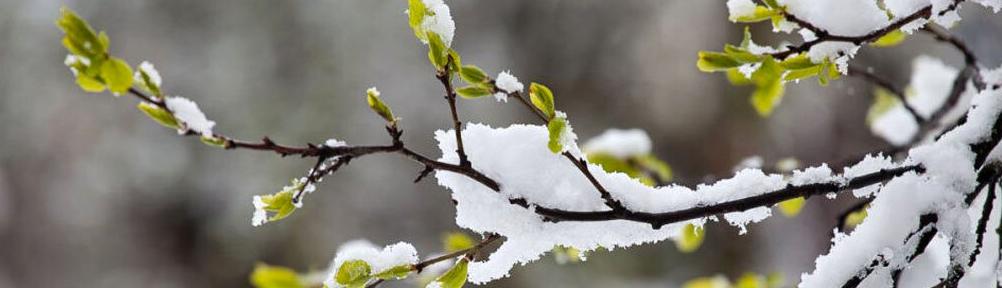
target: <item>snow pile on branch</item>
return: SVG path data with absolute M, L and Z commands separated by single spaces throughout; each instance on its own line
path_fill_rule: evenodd
M 945 64 L 941 60 L 927 56 L 919 56 L 913 62 L 913 73 L 906 99 L 909 105 L 913 107 L 920 116 L 927 120 L 937 109 L 943 106 L 951 91 L 954 78 L 958 75 L 958 70 Z M 918 133 L 919 125 L 905 107 L 903 103 L 898 102 L 895 106 L 871 122 L 871 130 L 877 135 L 885 139 L 893 145 L 903 145 L 907 143 Z
M 965 261 L 973 248 L 974 237 L 968 207 L 964 202 L 965 195 L 973 192 L 976 183 L 975 156 L 969 145 L 988 139 L 1002 109 L 1002 90 L 986 90 L 975 95 L 965 123 L 947 133 L 937 141 L 911 149 L 905 163 L 922 165 L 927 171 L 921 175 L 911 173 L 895 178 L 883 186 L 870 206 L 866 220 L 849 235 L 837 235 L 828 254 L 817 258 L 815 272 L 803 275 L 799 287 L 839 287 L 849 279 L 858 275 L 874 261 L 883 262 L 866 281 L 882 287 L 888 286 L 890 280 L 888 271 L 905 268 L 908 263 L 906 255 L 911 255 L 916 248 L 917 240 L 904 242 L 913 233 L 920 233 L 920 218 L 924 215 L 937 215 L 939 220 L 933 224 L 940 234 L 949 238 L 950 260 Z M 999 83 L 1002 75 L 998 70 L 984 73 L 987 83 Z
M 195 102 L 183 97 L 176 96 L 165 98 L 165 103 L 167 107 L 173 114 L 176 119 L 187 128 L 203 136 L 212 137 L 213 134 L 212 129 L 216 122 L 208 120 L 204 114 L 200 110 Z M 187 133 L 187 130 L 178 130 L 179 134 Z
M 501 90 L 494 94 L 494 96 L 498 102 L 507 102 L 507 93 L 523 92 L 524 85 L 514 76 L 508 71 L 501 71 L 498 75 L 495 81 L 497 89 Z
M 513 125 L 506 128 L 492 128 L 486 125 L 469 123 L 463 133 L 466 152 L 475 169 L 500 183 L 501 191 L 497 192 L 465 176 L 445 171 L 436 172 L 437 183 L 450 189 L 457 204 L 456 222 L 459 226 L 481 233 L 496 233 L 506 237 L 506 242 L 484 262 L 472 262 L 469 269 L 469 280 L 475 283 L 481 283 L 507 276 L 512 266 L 534 261 L 557 245 L 588 251 L 603 247 L 611 249 L 661 241 L 678 236 L 683 225 L 689 223 L 700 226 L 710 218 L 670 224 L 654 230 L 650 224 L 624 221 L 580 222 L 546 222 L 531 210 L 510 203 L 508 199 L 519 199 L 548 208 L 576 211 L 608 211 L 598 192 L 572 163 L 560 155 L 553 154 L 547 148 L 547 127 L 532 125 Z M 589 164 L 588 169 L 605 188 L 628 209 L 638 212 L 667 212 L 707 205 L 759 195 L 786 187 L 790 182 L 780 175 L 767 175 L 757 169 L 741 170 L 732 178 L 709 185 L 701 185 L 695 189 L 679 186 L 649 187 L 621 173 L 608 173 L 598 166 Z M 768 206 L 724 215 L 726 221 L 744 231 L 745 225 L 763 220 L 771 215 Z M 799 172 L 793 180 L 805 184 L 827 181 L 843 181 L 841 177 L 831 175 L 831 170 L 824 166 Z M 443 155 L 440 162 L 459 163 L 452 131 L 437 131 L 436 136 Z M 576 144 L 569 150 L 578 151 Z
M 624 159 L 629 157 L 646 155 L 651 153 L 652 141 L 646 132 L 640 129 L 609 129 L 599 135 L 589 140 L 584 144 L 583 149 L 586 153 L 603 153 L 608 154 L 617 158 Z
M 387 270 L 387 269 L 402 265 L 412 265 L 419 262 L 416 250 L 411 244 L 404 242 L 399 242 L 380 249 L 376 246 L 367 240 L 360 239 L 347 242 L 343 244 L 338 248 L 336 256 L 331 264 L 329 274 L 324 283 L 328 287 L 342 287 L 334 281 L 338 268 L 347 261 L 356 260 L 361 260 L 366 262 L 374 273 Z

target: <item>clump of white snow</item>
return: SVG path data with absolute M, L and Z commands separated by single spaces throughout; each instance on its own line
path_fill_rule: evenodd
M 585 142 L 583 149 L 586 153 L 601 153 L 608 154 L 617 158 L 623 159 L 631 157 L 647 155 L 651 153 L 652 145 L 652 141 L 646 132 L 640 129 L 617 129 L 613 128 L 605 131 L 601 134 Z
M 514 76 L 507 71 L 501 71 L 495 79 L 496 87 L 500 90 L 494 94 L 495 99 L 499 102 L 507 102 L 508 93 L 522 92 L 525 86 Z
M 167 107 L 173 114 L 176 119 L 187 129 L 194 131 L 203 136 L 210 137 L 213 135 L 212 129 L 216 122 L 208 120 L 204 114 L 199 109 L 196 103 L 186 98 L 175 96 L 165 98 L 165 103 Z M 178 134 L 186 133 L 188 131 L 181 129 Z
M 433 32 L 439 35 L 446 46 L 451 46 L 455 31 L 455 25 L 449 6 L 445 4 L 443 0 L 422 0 L 427 9 L 432 14 L 427 16 L 423 19 L 422 27 L 427 31 Z
M 729 19 L 732 21 L 736 21 L 736 19 L 743 17 L 751 16 L 755 13 L 756 4 L 750 0 L 728 0 L 726 4 L 728 8 L 729 14 Z

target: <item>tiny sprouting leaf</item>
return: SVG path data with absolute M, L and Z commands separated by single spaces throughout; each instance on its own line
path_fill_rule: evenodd
M 467 279 L 468 264 L 469 260 L 465 258 L 461 258 L 452 268 L 450 268 L 447 272 L 436 278 L 435 282 L 438 282 L 440 288 L 461 288 L 466 283 Z
M 461 58 L 457 51 L 453 49 L 449 48 L 447 57 L 451 58 L 451 60 L 446 62 L 450 63 L 449 67 L 449 71 L 453 73 L 459 73 L 462 66 L 462 63 Z
M 752 273 L 745 273 L 740 277 L 739 277 L 734 286 L 736 288 L 767 288 L 767 282 L 765 277 Z
M 467 86 L 456 89 L 456 93 L 460 96 L 465 98 L 472 99 L 478 98 L 491 95 L 492 93 L 491 89 L 479 86 Z
M 381 117 L 386 121 L 392 124 L 398 120 L 394 116 L 390 108 L 381 100 L 380 96 L 380 92 L 375 88 L 371 88 L 366 91 L 368 104 L 371 110 Z
M 250 281 L 253 287 L 258 288 L 305 288 L 306 286 L 295 271 L 286 267 L 274 266 L 263 264 L 258 264 L 250 276 Z
M 336 283 L 351 288 L 357 288 L 364 287 L 371 277 L 371 266 L 365 260 L 347 260 L 349 261 L 344 261 L 338 269 L 335 275 L 335 279 Z
M 783 274 L 778 272 L 772 272 L 774 273 L 769 273 L 766 277 L 766 287 L 769 288 L 781 288 L 785 284 L 785 280 Z
M 740 47 L 744 49 L 749 49 L 752 43 L 752 35 L 749 26 L 745 26 L 743 32 L 743 36 L 742 40 L 740 44 Z
M 65 33 L 65 37 L 62 42 L 71 53 L 93 59 L 100 55 L 102 58 L 107 51 L 107 35 L 99 36 L 87 22 L 81 18 L 73 11 L 64 6 L 60 8 L 60 17 L 56 23 Z
M 430 61 L 438 71 L 444 71 L 448 62 L 449 49 L 445 45 L 441 38 L 438 34 L 429 31 L 427 34 L 427 38 L 429 42 L 429 49 L 428 56 Z
M 895 46 L 899 44 L 905 40 L 907 36 L 907 34 L 900 30 L 894 30 L 890 32 L 879 38 L 870 45 L 877 47 L 888 47 Z
M 541 111 L 542 111 L 547 118 L 553 118 L 555 115 L 555 110 L 554 97 L 552 91 L 547 87 L 541 84 L 532 81 L 529 88 L 530 94 L 530 99 L 534 106 Z
M 748 78 L 736 68 L 726 69 L 726 75 L 729 82 L 733 85 L 747 85 L 752 84 L 751 80 Z
M 803 69 L 793 70 L 789 70 L 783 77 L 784 81 L 794 81 L 807 78 L 809 77 L 818 76 L 821 71 L 822 65 L 816 65 L 811 67 Z
M 801 53 L 793 56 L 788 57 L 780 62 L 780 66 L 788 70 L 793 70 L 806 69 L 818 66 L 818 64 L 813 63 L 809 56 L 805 53 Z
M 489 79 L 487 74 L 483 70 L 478 67 L 474 65 L 463 65 L 459 73 L 461 78 L 468 83 L 473 84 L 477 84 L 485 82 Z
M 691 253 L 698 249 L 701 245 L 705 236 L 705 231 L 702 227 L 697 227 L 693 224 L 690 223 L 683 226 L 681 235 L 674 240 L 679 251 L 686 253 Z
M 200 138 L 201 142 L 207 145 L 215 147 L 224 148 L 226 147 L 226 139 L 221 137 L 201 136 Z
M 780 8 L 782 8 L 781 7 L 776 0 L 765 0 L 763 1 L 767 6 L 768 7 L 773 9 Z
M 550 119 L 547 126 L 549 134 L 548 148 L 554 153 L 559 153 L 563 150 L 563 146 L 561 142 L 561 135 L 567 127 L 567 123 L 565 118 L 559 117 L 555 117 Z
M 686 282 L 682 285 L 682 288 L 731 288 L 731 284 L 725 277 L 721 276 L 716 276 L 712 277 L 702 277 L 693 279 Z
M 443 248 L 446 253 L 450 253 L 465 250 L 470 248 L 475 245 L 475 241 L 468 235 L 464 233 L 460 232 L 453 232 L 445 235 L 443 239 Z
M 407 264 L 392 267 L 377 273 L 373 277 L 385 280 L 397 280 L 406 278 L 411 272 L 415 270 L 414 266 Z
M 149 117 L 164 126 L 173 129 L 180 129 L 180 126 L 174 116 L 168 111 L 159 106 L 146 102 L 140 102 L 136 107 Z
M 780 202 L 777 205 L 781 213 L 785 216 L 789 217 L 793 217 L 799 214 L 806 202 L 805 198 L 801 197 L 796 198 Z
M 778 105 L 782 98 L 784 91 L 782 75 L 784 71 L 772 57 L 767 57 L 762 63 L 761 67 L 752 74 L 752 80 L 755 84 L 756 88 L 751 97 L 751 103 L 760 116 L 764 117 L 770 115 L 774 108 Z
M 779 15 L 782 13 L 778 10 L 770 9 L 766 7 L 762 6 L 756 6 L 753 13 L 736 17 L 730 17 L 730 20 L 735 22 L 742 23 L 753 23 L 762 21 L 767 20 L 774 16 Z
M 866 218 L 868 214 L 867 209 L 868 208 L 864 208 L 853 212 L 849 214 L 846 218 L 845 223 L 846 227 L 854 227 L 862 223 Z
M 98 80 L 90 76 L 85 73 L 79 73 L 77 76 L 77 83 L 81 88 L 83 90 L 87 92 L 96 93 L 103 92 L 106 88 L 106 86 Z
M 110 91 L 114 93 L 119 94 L 127 92 L 134 82 L 133 77 L 133 72 L 130 66 L 123 60 L 119 58 L 112 57 L 103 63 L 101 69 L 101 77 Z
M 297 179 L 291 180 L 291 185 L 283 187 L 282 190 L 274 194 L 269 195 L 255 196 L 255 209 L 260 210 L 263 212 L 271 212 L 272 216 L 267 218 L 267 222 L 275 221 L 283 219 L 292 214 L 297 208 L 293 201 L 293 196 L 305 187 L 305 183 Z
M 423 24 L 424 19 L 427 15 L 427 9 L 422 0 L 408 0 L 408 11 L 409 24 L 414 32 L 416 37 L 423 42 L 427 42 L 427 35 L 425 30 L 422 24 Z
M 745 64 L 752 63 L 756 63 L 761 62 L 764 56 L 758 55 L 750 52 L 744 48 L 737 47 L 729 44 L 725 44 L 724 53 L 732 58 L 737 61 Z
M 669 181 L 673 178 L 672 170 L 669 164 L 653 155 L 652 153 L 647 155 L 641 156 L 635 158 L 636 162 L 646 170 L 651 172 L 658 177 L 665 181 Z
M 583 260 L 583 256 L 581 251 L 577 248 L 566 246 L 558 245 L 553 247 L 551 251 L 554 255 L 555 261 L 559 264 L 575 263 Z
M 700 51 L 698 54 L 697 67 L 700 71 L 707 72 L 712 72 L 723 71 L 728 69 L 735 68 L 742 65 L 742 63 L 733 57 L 725 53 L 706 51 Z

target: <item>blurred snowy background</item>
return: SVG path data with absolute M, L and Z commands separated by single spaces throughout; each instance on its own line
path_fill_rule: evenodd
M 286 220 L 252 229 L 250 195 L 274 192 L 310 167 L 311 161 L 245 151 L 220 151 L 158 126 L 134 109 L 135 100 L 81 92 L 62 63 L 65 55 L 55 21 L 60 5 L 67 4 L 112 38 L 111 51 L 134 65 L 149 59 L 162 74 L 167 92 L 195 99 L 223 133 L 250 140 L 266 134 L 283 143 L 319 142 L 334 137 L 356 145 L 386 142 L 381 121 L 365 108 L 364 89 L 376 85 L 403 121 L 405 142 L 428 155 L 437 155 L 431 133 L 449 125 L 447 109 L 424 53 L 405 21 L 405 1 L 294 0 L 290 1 L 110 0 L 97 1 L 0 0 L 0 287 L 248 287 L 247 276 L 258 261 L 304 270 L 325 268 L 339 244 L 363 236 L 380 245 L 408 240 L 423 253 L 439 251 L 442 233 L 457 230 L 448 194 L 432 180 L 411 184 L 420 167 L 393 155 L 365 157 L 323 182 L 304 207 Z M 791 155 L 808 164 L 843 159 L 884 145 L 863 124 L 872 88 L 857 79 L 841 80 L 821 90 L 813 80 L 792 86 L 773 118 L 759 118 L 747 102 L 748 88 L 730 86 L 721 74 L 703 74 L 695 69 L 696 52 L 740 41 L 742 26 L 727 22 L 724 1 L 637 0 L 623 1 L 481 1 L 449 1 L 458 27 L 454 45 L 466 62 L 478 64 L 491 74 L 509 69 L 524 82 L 539 81 L 554 89 L 560 109 L 568 113 L 578 135 L 586 140 L 610 127 L 646 129 L 654 139 L 656 153 L 672 165 L 678 181 L 692 185 L 707 176 L 728 177 L 732 166 L 747 156 L 760 155 L 769 163 Z M 593 254 L 587 263 L 560 266 L 551 258 L 513 270 L 513 277 L 489 284 L 494 287 L 666 287 L 697 276 L 721 274 L 734 278 L 744 272 L 783 272 L 789 284 L 814 267 L 813 259 L 827 248 L 834 217 L 847 203 L 814 199 L 797 218 L 776 217 L 750 228 L 750 234 L 739 237 L 735 228 L 710 225 L 705 245 L 693 254 L 680 254 L 671 242 Z M 960 54 L 919 34 L 894 49 L 864 49 L 855 64 L 870 66 L 902 85 L 908 82 L 912 58 L 925 53 L 959 66 Z M 963 22 L 953 29 L 993 68 L 1002 61 L 1002 19 L 983 8 L 962 9 Z M 500 126 L 534 119 L 521 108 L 485 99 L 460 103 L 463 120 Z M 756 26 L 757 43 L 775 43 L 796 37 L 766 33 L 770 27 Z

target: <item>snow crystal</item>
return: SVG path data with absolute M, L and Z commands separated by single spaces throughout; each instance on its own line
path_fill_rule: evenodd
M 196 103 L 186 98 L 175 96 L 173 97 L 167 97 L 165 100 L 165 104 L 179 122 L 183 123 L 186 128 L 196 132 L 201 135 L 211 137 L 213 134 L 212 129 L 215 124 L 215 122 L 208 120 L 204 114 L 199 109 Z M 187 131 L 182 129 L 178 131 L 180 135 Z
M 372 273 L 377 273 L 396 266 L 405 265 L 412 265 L 419 262 L 416 250 L 411 244 L 404 242 L 400 242 L 386 246 L 380 250 L 379 248 L 367 240 L 360 239 L 347 242 L 343 244 L 338 248 L 337 253 L 330 267 L 329 275 L 324 283 L 328 287 L 343 287 L 336 283 L 335 278 L 336 272 L 344 262 L 354 260 L 362 260 L 368 263 L 371 269 Z
M 430 11 L 432 15 L 426 15 L 421 26 L 426 30 L 438 34 L 442 39 L 446 46 L 451 46 L 455 31 L 455 24 L 453 20 L 449 6 L 445 4 L 443 0 L 423 0 L 425 7 Z
M 726 4 L 728 8 L 729 14 L 729 19 L 736 22 L 736 19 L 743 17 L 750 16 L 754 14 L 756 8 L 756 4 L 750 0 L 728 0 Z
M 524 85 L 514 76 L 508 71 L 503 71 L 498 74 L 496 81 L 496 87 L 501 90 L 510 93 L 519 92 L 523 91 Z
M 347 146 L 347 143 L 344 141 L 332 138 L 327 140 L 326 140 L 324 144 L 325 146 L 334 148 L 337 147 Z
M 559 111 L 555 111 L 555 118 L 560 118 L 565 119 L 566 126 L 561 132 L 558 138 L 558 142 L 562 148 L 561 153 L 570 151 L 572 154 L 576 155 L 580 154 L 576 144 L 577 136 L 573 131 L 573 129 L 569 121 L 566 121 L 567 117 L 566 113 Z
M 265 208 L 268 204 L 264 203 L 260 196 L 255 195 L 253 198 L 252 203 L 255 209 L 253 213 L 252 220 L 252 226 L 256 227 L 268 222 L 267 212 Z
M 85 66 L 90 66 L 90 59 L 86 57 L 83 57 L 71 54 L 67 54 L 66 58 L 64 60 L 64 65 L 68 66 L 75 77 L 79 74 L 79 72 L 76 67 L 72 67 L 77 63 L 81 63 Z
M 827 164 L 822 164 L 821 166 L 811 167 L 801 170 L 795 170 L 792 177 L 790 180 L 790 184 L 795 185 L 802 185 L 830 181 L 836 178 L 832 175 L 832 171 Z
M 138 66 L 139 70 L 134 75 L 134 79 L 138 82 L 144 82 L 142 77 L 141 72 L 147 74 L 150 79 L 151 83 L 158 87 L 162 86 L 162 79 L 160 75 L 153 65 L 147 61 L 144 61 Z
M 731 170 L 735 172 L 742 170 L 751 168 L 756 169 L 763 167 L 764 163 L 764 159 L 760 156 L 756 155 L 752 155 L 743 159 L 736 165 Z
M 610 155 L 617 158 L 623 159 L 636 156 L 643 156 L 651 153 L 651 140 L 645 131 L 638 129 L 608 129 L 601 134 L 589 140 L 584 144 L 583 149 L 586 153 L 602 153 Z

